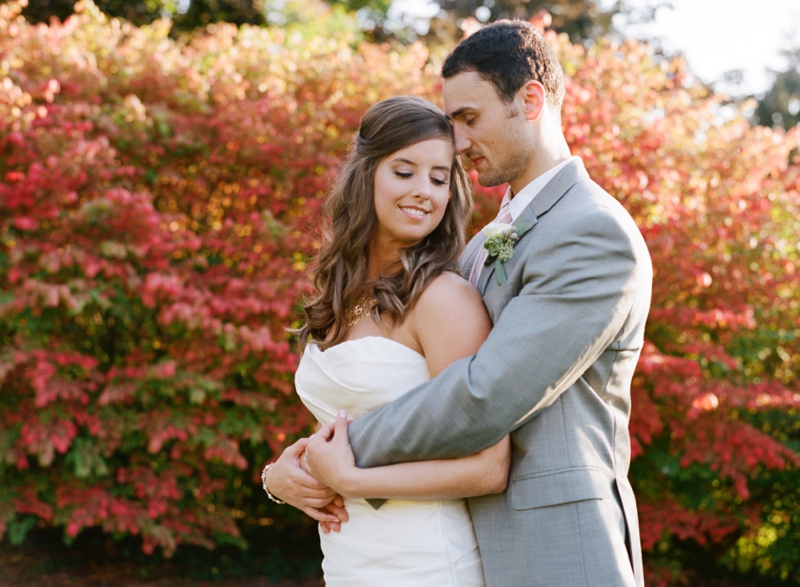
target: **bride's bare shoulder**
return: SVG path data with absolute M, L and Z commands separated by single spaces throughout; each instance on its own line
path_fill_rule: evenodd
M 419 331 L 428 327 L 445 328 L 449 330 L 465 328 L 472 329 L 476 328 L 483 329 L 488 323 L 488 316 L 480 294 L 474 286 L 457 274 L 452 272 L 443 272 L 430 283 L 420 297 L 414 310 L 416 327 Z
M 475 287 L 455 272 L 445 271 L 434 279 L 426 288 L 420 297 L 418 304 L 422 307 L 436 311 L 441 310 L 443 306 L 456 306 L 460 309 L 471 307 L 483 307 L 482 298 Z
M 446 272 L 434 279 L 428 286 L 420 297 L 412 313 L 410 325 L 415 338 L 421 347 L 428 363 L 430 374 L 434 376 L 447 366 L 456 360 L 474 353 L 489 333 L 491 323 L 479 292 L 468 282 L 454 273 Z

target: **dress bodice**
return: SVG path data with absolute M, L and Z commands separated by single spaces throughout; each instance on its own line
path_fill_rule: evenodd
M 324 557 L 322 565 L 326 587 L 485 587 L 479 552 L 467 506 L 463 499 L 423 501 L 389 499 L 377 511 L 363 499 L 346 498 L 344 504 L 350 516 L 338 532 L 319 533 Z M 313 342 L 307 345 L 295 375 L 295 384 L 298 394 L 305 405 L 322 424 L 334 422 L 340 409 L 345 408 L 349 418 L 356 418 L 397 398 L 430 378 L 426 359 L 416 351 L 396 341 L 384 337 L 370 336 L 343 342 L 323 351 Z
M 308 343 L 295 375 L 295 383 L 298 395 L 320 423 L 327 424 L 333 422 L 340 409 L 344 408 L 351 420 L 391 401 L 430 378 L 426 360 L 421 354 L 397 341 L 379 336 L 370 336 L 341 342 L 323 352 L 315 343 Z

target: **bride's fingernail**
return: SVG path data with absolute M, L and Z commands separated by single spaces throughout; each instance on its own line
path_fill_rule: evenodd
M 347 413 L 345 409 L 341 409 L 338 414 L 340 418 L 346 419 L 347 417 Z

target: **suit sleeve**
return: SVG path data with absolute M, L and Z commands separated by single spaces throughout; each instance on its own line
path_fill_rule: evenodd
M 349 437 L 360 468 L 399 462 L 468 456 L 498 442 L 503 436 L 539 414 L 576 381 L 610 344 L 615 341 L 631 310 L 638 284 L 636 245 L 612 215 L 599 213 L 570 221 L 568 225 L 548 228 L 546 238 L 535 228 L 532 235 L 536 239 L 524 250 L 522 290 L 507 303 L 489 336 L 476 354 L 452 364 L 437 377 L 353 422 L 349 428 Z

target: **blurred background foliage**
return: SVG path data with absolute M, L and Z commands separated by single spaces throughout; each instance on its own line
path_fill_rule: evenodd
M 309 520 L 265 500 L 258 483 L 259 468 L 287 443 L 310 430 L 311 420 L 291 392 L 296 343 L 283 329 L 295 322 L 306 264 L 317 249 L 316 214 L 364 110 L 375 101 L 396 94 L 420 95 L 440 104 L 440 60 L 469 28 L 507 13 L 546 22 L 537 2 L 449 3 L 426 23 L 397 20 L 386 2 L 278 0 L 263 2 L 28 3 L 19 19 L 20 2 L 0 4 L 0 532 L 10 543 L 58 548 L 62 541 L 116 560 L 143 557 L 196 566 L 194 577 L 209 578 L 217 572 L 285 575 L 317 572 L 319 552 Z M 796 132 L 783 132 L 796 120 L 797 64 L 777 76 L 773 108 L 756 114 L 767 126 L 752 126 L 745 103 L 727 100 L 691 78 L 684 60 L 660 55 L 646 44 L 613 37 L 613 17 L 628 10 L 622 3 L 603 13 L 594 2 L 556 3 L 548 36 L 566 70 L 565 132 L 573 152 L 582 156 L 592 176 L 631 211 L 650 245 L 656 269 L 656 287 L 645 347 L 634 384 L 634 460 L 631 474 L 639 499 L 650 586 L 800 584 L 800 388 L 800 252 L 800 168 Z M 476 227 L 494 215 L 500 192 L 476 186 Z
M 784 53 L 789 63 L 785 70 L 773 72 L 775 80 L 772 86 L 758 102 L 756 113 L 756 122 L 765 125 L 778 125 L 788 129 L 800 123 L 800 47 Z
M 132 2 L 113 0 L 98 0 L 97 5 L 106 15 L 123 18 L 136 25 L 149 24 L 161 17 L 172 19 L 174 32 L 194 30 L 216 22 L 259 25 L 273 24 L 283 26 L 311 8 L 318 11 L 318 5 L 300 0 L 143 0 Z M 424 28 L 441 28 L 446 20 L 453 24 L 464 18 L 476 17 L 483 22 L 500 18 L 518 17 L 529 18 L 541 10 L 547 10 L 553 17 L 551 28 L 558 32 L 566 32 L 574 43 L 613 32 L 612 18 L 616 15 L 630 15 L 634 11 L 619 0 L 609 9 L 603 9 L 599 0 L 556 0 L 548 2 L 541 0 L 440 0 L 431 6 L 438 4 L 441 10 L 431 12 L 430 18 L 435 20 Z M 400 24 L 391 21 L 393 5 L 402 12 L 402 1 L 382 0 L 330 0 L 330 4 L 356 16 L 358 21 L 374 39 L 406 39 L 413 35 Z M 30 0 L 22 14 L 31 22 L 48 22 L 53 17 L 63 20 L 73 13 L 76 0 Z M 653 14 L 651 9 L 638 12 L 637 18 L 642 18 L 642 13 Z
M 550 14 L 550 30 L 567 34 L 573 43 L 592 43 L 597 38 L 616 34 L 615 21 L 644 22 L 655 19 L 659 10 L 669 10 L 669 1 L 654 0 L 634 6 L 622 0 L 610 4 L 596 0 L 432 0 L 423 15 L 410 17 L 402 11 L 403 0 L 327 0 L 333 11 L 328 14 L 327 26 L 334 30 L 346 30 L 356 40 L 409 43 L 421 38 L 434 53 L 437 47 L 449 47 L 460 38 L 466 18 L 486 22 L 500 18 L 519 17 L 529 19 L 544 9 Z M 300 0 L 138 0 L 134 2 L 115 0 L 97 0 L 96 4 L 108 16 L 123 18 L 136 25 L 149 24 L 162 17 L 171 20 L 170 34 L 175 37 L 219 22 L 268 26 L 301 28 L 317 19 L 319 3 Z M 800 122 L 800 48 L 787 47 L 785 53 L 790 62 L 785 70 L 773 71 L 773 86 L 762 96 L 743 95 L 732 97 L 738 101 L 755 97 L 758 106 L 750 119 L 755 124 L 791 128 Z M 63 20 L 73 13 L 76 0 L 30 0 L 22 13 L 30 23 L 49 22 L 52 17 Z M 735 81 L 737 71 L 727 73 L 728 81 Z

